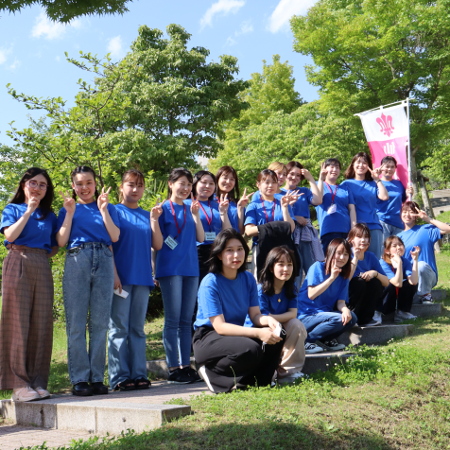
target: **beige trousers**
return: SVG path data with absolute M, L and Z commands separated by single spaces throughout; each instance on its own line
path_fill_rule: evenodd
M 307 331 L 301 321 L 296 318 L 294 318 L 283 324 L 283 326 L 286 332 L 286 337 L 281 355 L 281 361 L 277 370 L 279 379 L 293 374 L 297 372 L 301 372 L 303 368 L 305 360 L 305 351 L 304 346 L 307 335 Z

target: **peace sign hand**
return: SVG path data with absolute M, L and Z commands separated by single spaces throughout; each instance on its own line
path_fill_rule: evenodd
M 334 280 L 338 277 L 341 272 L 341 269 L 337 266 L 336 261 L 333 261 L 333 263 L 331 269 L 330 277 L 333 281 Z
M 70 194 L 66 191 L 63 192 L 59 191 L 59 193 L 61 196 L 63 200 L 63 206 L 68 214 L 74 214 L 76 208 L 76 204 L 74 199 L 70 196 Z
M 328 171 L 325 165 L 325 162 L 323 162 L 321 166 L 321 169 L 319 178 L 323 181 L 325 181 L 328 174 Z
M 195 199 L 192 192 L 191 191 L 190 197 L 191 195 L 191 205 L 190 209 L 192 214 L 194 215 L 198 215 L 199 213 L 200 205 L 199 201 Z
M 246 187 L 244 190 L 244 192 L 241 198 L 238 202 L 237 205 L 239 208 L 244 208 L 248 205 L 250 201 L 250 197 L 255 193 L 253 192 L 248 194 L 246 193 L 247 189 Z
M 377 182 L 381 179 L 380 178 L 382 167 L 377 168 L 372 170 L 369 166 L 368 169 L 372 175 L 373 181 Z
M 229 206 L 228 193 L 226 194 L 221 194 L 219 200 L 219 211 L 221 214 L 225 214 L 228 210 Z
M 106 192 L 105 191 L 105 187 L 102 187 L 102 191 L 97 200 L 97 205 L 100 211 L 103 212 L 107 209 L 107 204 L 108 206 L 109 200 L 108 195 L 111 189 L 111 187 L 108 188 Z

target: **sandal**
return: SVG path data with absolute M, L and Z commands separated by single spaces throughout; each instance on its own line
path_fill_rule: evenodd
M 146 378 L 142 377 L 134 380 L 134 383 L 135 389 L 148 389 L 151 385 L 151 381 Z
M 127 391 L 133 390 L 136 389 L 135 384 L 136 383 L 132 380 L 128 379 L 124 381 L 119 383 L 115 386 L 114 390 Z

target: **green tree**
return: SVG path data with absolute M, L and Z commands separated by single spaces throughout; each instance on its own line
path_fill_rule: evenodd
M 175 166 L 197 167 L 196 157 L 213 157 L 221 146 L 217 138 L 223 136 L 223 122 L 239 115 L 245 104 L 237 95 L 248 85 L 243 81 L 234 79 L 238 71 L 236 58 L 222 55 L 219 62 L 206 62 L 209 51 L 203 47 L 187 48 L 190 36 L 181 26 L 171 25 L 166 28 L 169 39 L 164 39 L 161 31 L 143 26 L 139 28 L 139 34 L 130 51 L 119 63 L 113 64 L 108 58 L 101 60 L 90 54 L 81 54 L 81 60 L 68 60 L 94 75 L 95 79 L 92 86 L 80 79 L 74 107 L 66 109 L 62 98 L 41 99 L 18 93 L 10 87 L 10 94 L 31 109 L 42 109 L 47 115 L 37 120 L 31 119 L 30 127 L 23 130 L 12 129 L 10 133 L 17 143 L 15 148 L 3 149 L 2 164 L 33 165 L 38 164 L 50 170 L 57 184 L 61 185 L 73 167 L 83 163 L 96 168 L 102 185 L 115 186 L 120 174 L 130 167 L 138 167 L 144 172 L 163 177 Z
M 450 102 L 450 31 L 449 0 L 438 0 L 433 2 L 422 0 L 320 0 L 306 15 L 293 18 L 291 24 L 295 39 L 295 49 L 299 52 L 312 57 L 314 64 L 306 68 L 309 82 L 320 88 L 321 108 L 333 112 L 339 116 L 348 118 L 350 125 L 354 113 L 407 98 L 412 98 L 411 115 L 411 126 L 412 162 L 420 164 L 427 158 L 433 157 L 436 148 L 442 149 L 448 158 L 448 146 L 444 145 L 447 140 Z
M 55 21 L 66 23 L 76 17 L 84 15 L 92 15 L 96 14 L 100 15 L 117 13 L 122 14 L 128 10 L 125 4 L 133 0 L 79 0 L 75 1 L 71 0 L 5 0 L 0 3 L 0 12 L 3 11 L 15 13 L 21 11 L 23 8 L 37 4 L 44 8 L 48 17 Z

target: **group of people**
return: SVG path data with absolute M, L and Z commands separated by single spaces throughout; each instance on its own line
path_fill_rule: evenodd
M 356 325 L 380 325 L 384 314 L 395 312 L 395 321 L 415 318 L 410 312 L 412 301 L 431 302 L 431 288 L 438 282 L 433 246 L 443 233 L 450 233 L 450 226 L 430 218 L 413 202 L 404 200 L 413 192 L 394 179 L 396 159 L 386 156 L 379 168 L 373 169 L 370 156 L 363 152 L 356 154 L 345 173 L 345 182 L 337 184 L 342 165 L 335 157 L 324 161 L 317 182 L 306 168 L 295 160 L 285 165 L 276 161 L 258 175 L 255 193 L 240 193 L 237 173 L 231 166 L 223 166 L 216 175 L 203 169 L 193 176 L 186 168 L 172 169 L 168 179 L 168 199 L 147 211 L 138 206 L 146 185 L 143 174 L 136 170 L 126 171 L 120 185 L 120 205 L 110 205 L 106 188 L 98 193 L 96 175 L 90 167 L 80 166 L 71 173 L 72 195 L 63 192 L 63 206 L 57 218 L 51 208 L 54 195 L 51 179 L 43 169 L 31 168 L 24 174 L 13 198 L 2 213 L 1 230 L 9 251 L 3 265 L 3 303 L 0 330 L 0 389 L 13 389 L 13 399 L 20 402 L 49 397 L 47 387 L 51 354 L 53 282 L 48 259 L 61 247 L 67 247 L 63 286 L 68 344 L 68 365 L 73 394 L 83 396 L 109 393 L 104 378 L 107 338 L 109 385 L 116 390 L 147 389 L 150 385 L 146 371 L 144 323 L 150 291 L 156 279 L 161 289 L 164 308 L 163 342 L 167 361 L 169 383 L 191 383 L 204 380 L 212 392 L 226 392 L 252 385 L 269 385 L 276 377 L 280 383 L 302 379 L 305 354 L 345 348 L 335 340 L 343 331 Z M 310 205 L 316 207 L 320 233 L 311 223 Z M 244 235 L 252 238 L 252 268 L 247 271 L 247 260 L 250 250 Z M 190 368 L 191 344 L 199 372 Z M 426 225 L 416 225 L 418 219 L 425 221 Z M 152 252 L 157 254 L 152 268 Z M 300 186 L 305 179 L 309 187 Z

